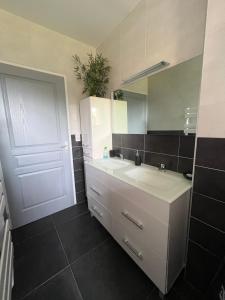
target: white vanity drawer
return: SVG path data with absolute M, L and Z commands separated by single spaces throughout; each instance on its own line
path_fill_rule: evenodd
M 88 174 L 86 176 L 86 182 L 87 196 L 90 196 L 105 206 L 105 207 L 110 208 L 110 192 L 108 188 L 104 185 L 97 175 L 95 176 Z
M 163 223 L 152 215 L 150 211 L 140 207 L 135 201 L 129 200 L 119 194 L 115 192 L 114 194 L 113 209 L 113 216 L 127 229 L 132 232 L 136 236 L 138 240 L 144 243 L 151 243 L 151 248 L 154 252 L 163 257 L 167 255 L 168 231 L 168 224 Z
M 113 236 L 122 247 L 141 268 L 151 279 L 160 289 L 161 291 L 165 291 L 166 281 L 165 283 L 166 273 L 166 269 L 167 262 L 166 257 L 161 257 L 152 251 L 151 247 L 152 245 L 150 240 L 146 243 L 139 241 L 131 230 L 127 230 L 119 221 L 113 218 L 112 223 L 113 232 Z
M 114 178 L 112 178 L 109 185 L 111 190 L 113 191 L 112 196 L 112 203 L 117 202 L 118 204 L 119 200 L 117 199 L 123 198 L 123 197 L 128 201 L 135 203 L 136 207 L 138 207 L 144 210 L 150 214 L 156 219 L 160 221 L 165 224 L 169 224 L 169 203 L 167 203 L 167 202 L 157 198 L 127 183 L 123 182 L 118 179 Z
M 105 207 L 104 207 L 97 201 L 91 197 L 88 197 L 88 205 L 89 209 L 94 216 L 98 219 L 107 230 L 111 232 L 112 228 L 112 219 L 111 215 Z

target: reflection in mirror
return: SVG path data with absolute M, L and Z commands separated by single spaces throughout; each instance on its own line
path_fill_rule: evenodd
M 195 133 L 200 88 L 202 64 L 202 54 L 189 60 L 163 70 L 150 76 L 142 78 L 128 84 L 124 84 L 121 89 L 114 92 L 113 110 L 112 121 L 113 133 L 125 133 L 138 134 L 162 131 L 175 131 L 187 133 Z

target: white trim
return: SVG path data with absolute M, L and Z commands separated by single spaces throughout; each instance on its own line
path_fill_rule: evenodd
M 69 147 L 71 166 L 72 186 L 73 192 L 73 196 L 74 204 L 76 204 L 77 203 L 76 198 L 76 193 L 74 179 L 73 157 L 72 151 L 71 134 L 70 122 L 69 107 L 68 93 L 67 86 L 67 79 L 66 75 L 45 70 L 31 67 L 25 65 L 21 65 L 16 63 L 13 63 L 8 61 L 0 60 L 0 63 L 16 67 L 43 73 L 60 77 L 62 77 L 64 81 L 65 92 L 66 106 L 67 121 L 69 140 Z

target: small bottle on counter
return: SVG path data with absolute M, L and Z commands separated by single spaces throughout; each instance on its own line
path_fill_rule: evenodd
M 107 147 L 108 146 L 105 146 L 103 152 L 103 159 L 105 159 L 109 158 L 109 153 Z
M 135 164 L 136 166 L 140 166 L 141 164 L 141 158 L 138 150 L 136 151 L 135 160 Z

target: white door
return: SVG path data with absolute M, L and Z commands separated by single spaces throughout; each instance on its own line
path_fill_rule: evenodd
M 74 203 L 73 194 L 73 184 L 71 164 L 70 146 L 67 119 L 64 80 L 62 77 L 15 67 L 4 64 L 0 64 L 0 157 L 2 164 L 13 226 L 17 227 L 28 223 L 70 206 Z

